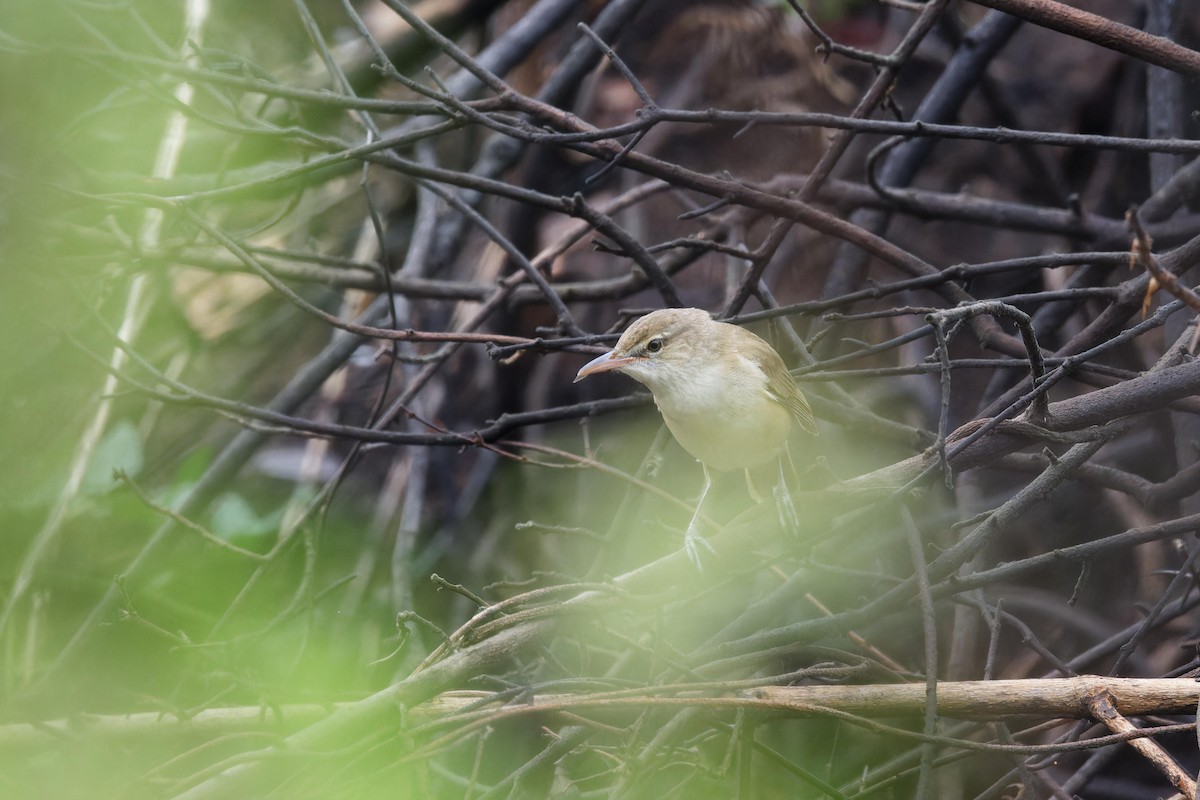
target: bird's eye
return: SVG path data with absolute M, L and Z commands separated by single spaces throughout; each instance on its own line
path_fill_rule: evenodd
M 647 343 L 646 348 L 647 352 L 652 353 L 657 353 L 661 351 L 664 345 L 664 341 L 660 336 L 652 339 Z

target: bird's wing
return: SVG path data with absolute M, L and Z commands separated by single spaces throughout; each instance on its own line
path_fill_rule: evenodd
M 770 389 L 771 393 L 789 412 L 803 430 L 812 435 L 819 435 L 819 431 L 816 425 L 812 411 L 805 397 L 792 382 L 789 392 L 788 388 L 781 392 L 776 392 L 773 385 Z
M 813 435 L 819 434 L 811 408 L 782 359 L 774 349 L 766 345 L 767 352 L 763 353 L 762 363 L 768 379 L 767 389 L 771 396 L 784 406 L 803 430 Z

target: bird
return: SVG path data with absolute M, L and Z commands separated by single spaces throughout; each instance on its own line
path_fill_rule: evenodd
M 819 433 L 810 407 L 779 353 L 766 340 L 739 326 L 714 320 L 707 311 L 697 308 L 672 308 L 653 311 L 632 323 L 611 350 L 593 359 L 579 369 L 574 382 L 599 373 L 617 371 L 647 386 L 668 428 L 683 449 L 702 464 L 705 483 L 685 535 L 685 551 L 697 568 L 701 568 L 700 549 L 713 550 L 699 530 L 700 510 L 712 484 L 711 472 L 745 471 L 748 490 L 756 503 L 762 500 L 753 483 L 750 470 L 778 461 L 779 481 L 774 492 L 786 525 L 794 529 L 798 523 L 784 480 L 783 459 L 793 424 L 813 436 Z

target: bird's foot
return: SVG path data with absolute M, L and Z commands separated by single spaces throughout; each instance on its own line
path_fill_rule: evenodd
M 702 555 L 701 551 L 706 550 L 710 555 L 715 555 L 715 551 L 711 544 L 702 536 L 698 529 L 699 526 L 693 523 L 686 529 L 684 541 L 684 549 L 687 556 L 698 572 L 703 572 Z
M 775 504 L 779 522 L 784 531 L 793 537 L 797 537 L 800 533 L 800 522 L 799 517 L 787 486 L 781 481 L 773 490 Z

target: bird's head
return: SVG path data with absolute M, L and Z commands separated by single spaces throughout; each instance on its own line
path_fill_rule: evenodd
M 717 323 L 701 308 L 658 310 L 636 320 L 625 332 L 611 351 L 596 358 L 584 365 L 577 374 L 575 383 L 592 374 L 616 370 L 633 377 L 656 393 L 688 382 L 690 376 L 715 358 L 712 335 Z

